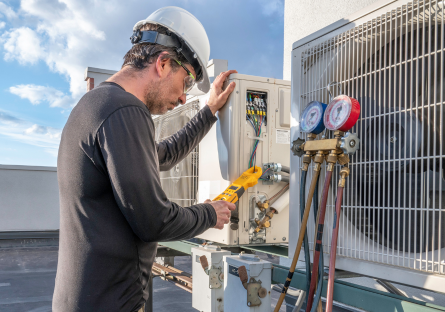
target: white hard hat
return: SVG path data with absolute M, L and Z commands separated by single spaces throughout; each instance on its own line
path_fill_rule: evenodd
M 159 9 L 150 15 L 144 20 L 137 22 L 133 29 L 132 43 L 137 43 L 150 42 L 168 46 L 173 46 L 182 45 L 178 50 L 190 63 L 193 67 L 197 75 L 195 87 L 188 93 L 196 95 L 206 93 L 210 90 L 210 81 L 206 69 L 210 54 L 210 45 L 208 37 L 204 28 L 197 18 L 187 11 L 181 8 L 171 6 Z M 149 23 L 161 25 L 165 27 L 179 38 L 172 36 L 167 36 L 148 31 L 149 32 L 138 33 L 139 29 L 144 25 Z

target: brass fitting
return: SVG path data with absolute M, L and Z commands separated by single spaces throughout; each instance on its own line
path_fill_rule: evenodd
M 340 138 L 344 136 L 345 132 L 339 130 L 335 130 L 334 133 L 334 137 L 336 138 Z
M 338 163 L 343 166 L 350 162 L 349 156 L 347 154 L 341 153 L 342 154 L 338 155 Z
M 307 171 L 309 166 L 311 162 L 311 154 L 312 153 L 308 152 L 303 156 L 303 166 L 302 170 Z
M 326 162 L 329 164 L 335 164 L 337 162 L 337 158 L 338 158 L 336 153 L 334 152 L 336 151 L 331 151 L 331 153 L 329 153 L 329 154 L 326 158 Z
M 323 151 L 318 151 L 315 156 L 314 158 L 314 162 L 318 164 L 322 164 L 325 158 L 324 155 Z
M 310 141 L 315 140 L 317 135 L 312 133 L 308 133 L 310 134 L 307 134 L 307 141 Z
M 340 178 L 338 186 L 341 187 L 345 187 L 346 177 L 348 177 L 350 173 L 350 169 L 347 167 L 342 167 L 342 169 L 340 171 Z
M 266 214 L 261 221 L 255 219 L 255 223 L 258 225 L 254 232 L 258 233 L 262 228 L 266 228 L 270 227 L 270 221 L 273 217 L 276 211 L 275 209 L 271 208 Z
M 269 202 L 267 199 L 264 203 L 259 201 L 258 203 L 257 201 L 257 207 L 262 211 L 268 208 L 269 208 Z

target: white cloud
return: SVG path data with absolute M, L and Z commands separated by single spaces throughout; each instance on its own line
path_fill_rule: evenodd
M 62 130 L 46 126 L 35 124 L 35 123 L 18 118 L 4 111 L 0 111 L 0 135 L 5 135 L 17 141 L 35 146 L 42 147 L 48 153 L 54 156 L 57 156 Z
M 4 28 L 6 24 L 5 22 L 0 22 L 0 29 Z
M 262 0 L 262 11 L 264 15 L 269 16 L 276 13 L 280 16 L 284 16 L 284 1 L 282 0 Z
M 60 91 L 54 88 L 50 87 L 36 85 L 30 84 L 25 85 L 19 85 L 10 87 L 9 90 L 12 94 L 18 95 L 21 99 L 28 99 L 34 106 L 43 102 L 48 102 L 51 107 L 69 108 L 73 107 L 76 100 Z
M 35 124 L 25 130 L 25 134 L 30 135 L 41 135 L 46 137 L 50 139 L 53 139 L 60 140 L 61 132 L 59 129 L 57 129 L 45 126 Z
M 8 6 L 5 3 L 1 2 L 0 2 L 0 16 L 2 15 L 9 19 L 13 19 L 17 18 L 17 14 Z
M 3 45 L 5 52 L 4 59 L 7 61 L 17 60 L 22 65 L 29 63 L 34 64 L 40 59 L 44 56 L 44 51 L 41 46 L 41 42 L 38 34 L 33 30 L 27 27 L 23 27 L 19 28 L 10 30 L 12 31 L 7 31 L 0 37 L 0 41 Z

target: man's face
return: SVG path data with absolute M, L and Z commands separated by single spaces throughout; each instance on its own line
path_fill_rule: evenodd
M 173 71 L 169 60 L 165 65 L 166 66 L 165 70 L 170 70 L 165 77 L 153 82 L 148 85 L 145 91 L 145 103 L 153 115 L 162 115 L 175 108 L 180 104 L 185 104 L 186 98 L 184 91 L 184 79 L 188 74 L 182 67 L 176 68 Z M 189 65 L 185 65 L 194 75 L 195 73 L 193 68 Z

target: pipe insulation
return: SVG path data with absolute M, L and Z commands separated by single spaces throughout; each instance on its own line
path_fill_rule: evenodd
M 286 173 L 290 174 L 290 167 L 284 166 L 282 164 L 281 169 L 281 171 Z
M 271 207 L 275 209 L 277 214 L 278 213 L 279 213 L 289 206 L 289 190 L 288 190 L 284 193 L 275 201 Z

